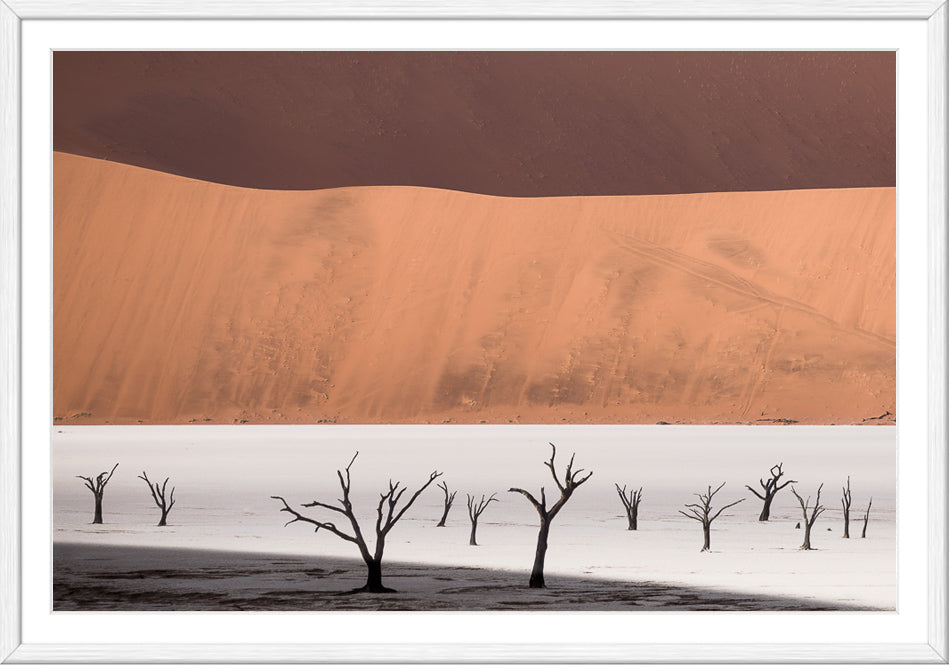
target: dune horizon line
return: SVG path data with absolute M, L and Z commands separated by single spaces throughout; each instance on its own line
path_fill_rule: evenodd
M 686 197 L 691 196 L 769 193 L 795 191 L 804 192 L 834 190 L 839 191 L 862 190 L 897 189 L 893 186 L 887 186 L 811 187 L 803 188 L 781 187 L 770 189 L 688 191 L 676 193 L 591 194 L 516 195 L 487 193 L 471 189 L 432 186 L 428 185 L 373 183 L 305 189 L 294 188 L 286 189 L 271 187 L 258 187 L 223 183 L 175 173 L 157 168 L 142 166 L 136 164 L 61 150 L 53 150 L 53 155 L 68 155 L 77 158 L 125 166 L 129 168 L 150 172 L 184 180 L 240 190 L 263 192 L 309 193 L 367 189 L 391 189 L 396 188 L 443 191 L 499 199 L 533 200 L 540 199 L 594 199 L 644 197 Z
M 204 183 L 220 187 L 261 192 L 309 193 L 367 189 L 411 189 L 443 191 L 499 199 L 531 200 L 544 199 L 593 199 L 651 197 L 682 197 L 712 195 L 725 195 L 788 192 L 817 192 L 831 190 L 839 191 L 897 189 L 893 186 L 870 186 L 790 188 L 780 188 L 756 190 L 716 190 L 674 193 L 596 194 L 565 194 L 533 196 L 529 195 L 508 195 L 487 193 L 474 190 L 409 184 L 372 184 L 346 185 L 309 189 L 288 189 L 246 186 L 223 183 L 182 175 L 167 171 L 100 157 L 93 157 L 67 151 L 54 150 L 53 155 L 68 155 L 77 158 L 125 166 L 131 169 L 135 169 L 193 182 Z

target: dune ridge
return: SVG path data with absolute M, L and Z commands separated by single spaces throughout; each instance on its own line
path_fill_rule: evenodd
M 65 153 L 54 153 L 54 417 L 61 423 L 287 422 L 390 423 L 458 422 L 519 423 L 892 423 L 895 416 L 895 190 L 891 187 L 635 196 L 508 198 L 415 187 L 359 187 L 311 191 L 246 190 Z
M 53 54 L 55 150 L 121 162 L 213 182 L 278 190 L 378 185 L 426 186 L 508 196 L 615 195 L 881 186 L 896 184 L 896 53 L 880 51 L 434 51 L 323 52 L 199 51 L 58 51 Z

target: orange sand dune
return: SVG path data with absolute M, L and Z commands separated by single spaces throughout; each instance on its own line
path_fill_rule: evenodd
M 888 188 L 611 197 L 503 198 L 425 188 L 371 187 L 289 192 L 240 189 L 57 152 L 54 161 L 54 417 L 72 423 L 288 422 L 690 423 L 794 421 L 819 425 L 893 421 L 895 409 L 895 190 Z

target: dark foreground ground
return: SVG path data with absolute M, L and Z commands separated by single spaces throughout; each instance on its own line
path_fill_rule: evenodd
M 582 576 L 546 576 L 547 589 L 527 589 L 527 571 L 519 572 L 397 563 L 384 564 L 384 582 L 399 592 L 392 594 L 349 594 L 345 592 L 365 583 L 364 568 L 361 561 L 321 557 L 299 557 L 222 551 L 79 544 L 55 544 L 53 566 L 53 610 L 275 610 L 279 611 L 370 610 L 394 611 L 553 610 L 650 610 L 859 610 L 868 608 L 802 599 L 733 593 L 650 583 L 621 582 Z

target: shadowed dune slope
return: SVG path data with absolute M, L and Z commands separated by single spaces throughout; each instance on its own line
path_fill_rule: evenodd
M 54 142 L 55 150 L 116 161 L 213 182 L 255 188 L 308 190 L 350 186 L 403 185 L 433 187 L 505 196 L 625 195 L 722 191 L 891 186 L 895 184 L 896 53 L 890 52 L 177 52 L 54 52 Z
M 895 191 L 884 188 L 619 197 L 503 198 L 425 188 L 371 187 L 299 192 L 240 189 L 57 152 L 54 165 L 54 417 L 71 423 L 292 422 L 698 423 L 788 420 L 816 424 L 851 424 L 895 412 Z

